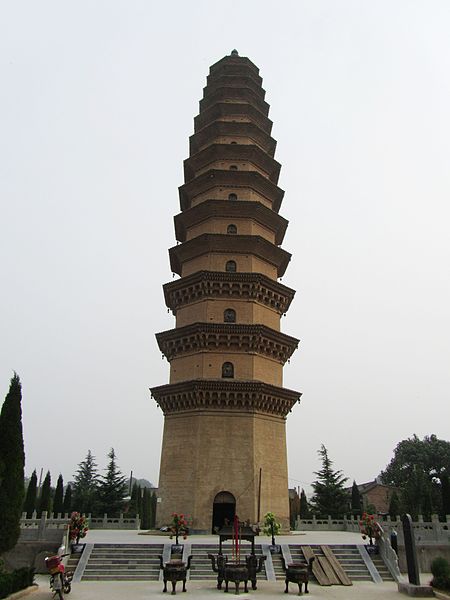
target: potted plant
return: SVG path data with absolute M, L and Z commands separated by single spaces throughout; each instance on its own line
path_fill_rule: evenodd
M 271 536 L 271 546 L 269 547 L 270 551 L 276 553 L 280 551 L 279 547 L 275 542 L 275 535 L 279 535 L 281 528 L 281 524 L 277 521 L 276 517 L 273 512 L 269 512 L 264 516 L 263 529 L 263 533 L 268 536 Z
M 179 545 L 179 535 L 186 539 L 189 532 L 187 521 L 184 514 L 172 513 L 172 521 L 169 526 L 170 536 L 171 540 L 175 535 L 175 544 L 172 545 L 172 555 L 182 555 L 183 551 L 183 545 Z
M 367 513 L 363 513 L 361 521 L 359 523 L 361 533 L 364 540 L 369 538 L 369 546 L 367 549 L 369 553 L 377 553 L 378 547 L 374 545 L 373 540 L 377 541 L 377 540 L 381 538 L 382 530 L 375 518 L 375 515 Z
M 69 537 L 72 542 L 72 552 L 80 552 L 84 548 L 84 544 L 80 544 L 80 539 L 84 538 L 87 534 L 88 530 L 88 523 L 86 517 L 78 512 L 72 512 L 70 519 L 69 526 Z

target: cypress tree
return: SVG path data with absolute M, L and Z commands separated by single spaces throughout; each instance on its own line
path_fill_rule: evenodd
M 360 495 L 358 487 L 355 480 L 353 482 L 351 494 L 351 507 L 353 515 L 361 515 L 361 495 Z
M 28 485 L 25 499 L 23 507 L 23 512 L 26 512 L 28 518 L 32 518 L 32 515 L 35 509 L 36 511 L 37 487 L 37 475 L 35 469 L 32 474 Z
M 107 467 L 105 475 L 101 477 L 100 483 L 98 489 L 99 509 L 100 513 L 106 513 L 110 516 L 117 517 L 123 509 L 123 499 L 126 492 L 126 487 L 125 478 L 120 471 L 117 465 L 115 452 L 112 447 L 108 455 L 110 460 Z
M 445 474 L 441 476 L 441 484 L 442 506 L 442 515 L 445 520 L 446 515 L 450 515 L 450 483 L 448 475 Z
M 142 519 L 142 513 L 140 512 L 141 498 L 141 489 L 139 484 L 135 481 L 133 485 L 130 502 L 129 508 L 128 512 L 130 516 L 135 516 L 139 515 Z
M 72 511 L 72 489 L 71 484 L 68 484 L 66 488 L 66 489 L 63 502 L 63 510 L 64 514 L 70 514 Z
M 20 535 L 20 519 L 24 496 L 24 464 L 25 460 L 23 440 L 21 400 L 22 399 L 20 378 L 15 372 L 0 413 L 0 554 L 14 547 Z
M 157 498 L 156 494 L 157 493 L 153 492 L 151 498 L 151 517 L 150 528 L 155 528 L 156 522 L 157 499 Z
M 42 516 L 42 512 L 46 511 L 48 516 L 50 516 L 51 506 L 51 476 L 49 470 L 45 477 L 42 487 L 38 503 L 38 518 Z
M 389 507 L 389 514 L 392 518 L 396 518 L 400 513 L 400 501 L 397 492 L 394 490 L 391 497 Z
M 142 509 L 141 528 L 146 530 L 150 529 L 151 507 L 151 499 L 148 487 L 144 489 L 142 505 Z
M 303 519 L 307 519 L 311 518 L 311 510 L 305 493 L 304 489 L 301 490 L 300 501 L 300 518 Z
M 55 518 L 60 514 L 64 513 L 63 502 L 63 497 L 64 493 L 63 486 L 63 478 L 61 474 L 60 474 L 57 481 L 57 484 L 53 501 L 53 513 Z

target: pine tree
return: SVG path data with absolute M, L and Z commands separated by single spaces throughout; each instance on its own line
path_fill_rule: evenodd
M 72 507 L 81 514 L 97 514 L 97 497 L 99 482 L 99 477 L 95 458 L 89 449 L 85 459 L 78 465 L 78 469 L 74 477 Z
M 20 535 L 20 520 L 24 494 L 24 465 L 25 459 L 23 441 L 21 399 L 22 399 L 20 378 L 15 372 L 0 413 L 0 554 L 14 547 Z
M 311 514 L 311 510 L 305 493 L 304 489 L 301 490 L 300 501 L 300 518 L 303 519 L 310 519 L 312 515 Z
M 64 493 L 63 486 L 63 478 L 61 474 L 60 474 L 57 481 L 57 484 L 53 501 L 53 513 L 55 518 L 60 514 L 64 513 L 63 502 L 63 497 Z
M 34 470 L 31 476 L 27 489 L 25 500 L 23 506 L 23 512 L 26 512 L 28 518 L 32 518 L 32 515 L 35 509 L 36 511 L 37 489 L 37 477 L 36 470 Z
M 42 512 L 46 511 L 48 516 L 50 516 L 51 506 L 51 476 L 49 470 L 45 477 L 41 490 L 38 501 L 38 518 L 41 518 Z
M 123 501 L 126 491 L 126 487 L 125 478 L 120 471 L 116 462 L 116 457 L 113 447 L 107 456 L 110 460 L 106 469 L 106 474 L 101 477 L 98 490 L 99 508 L 100 513 L 106 513 L 110 516 L 117 517 L 123 509 Z
M 312 485 L 314 492 L 312 500 L 314 511 L 317 515 L 324 518 L 329 515 L 333 518 L 340 518 L 347 512 L 348 504 L 348 497 L 343 485 L 349 479 L 342 475 L 342 471 L 334 471 L 332 468 L 333 463 L 328 456 L 327 448 L 322 444 L 321 448 L 318 453 L 322 461 L 322 469 L 314 473 L 319 477 Z
M 362 506 L 361 497 L 358 487 L 355 480 L 353 482 L 351 494 L 351 507 L 353 515 L 361 515 L 361 504 Z
M 399 514 L 400 516 L 400 501 L 397 492 L 394 490 L 391 497 L 389 507 L 389 515 L 393 518 L 395 519 Z
M 72 489 L 71 484 L 68 484 L 66 488 L 66 489 L 63 502 L 63 510 L 64 514 L 70 514 L 72 511 Z

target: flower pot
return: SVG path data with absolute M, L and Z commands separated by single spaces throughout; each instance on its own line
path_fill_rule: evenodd
M 83 552 L 85 545 L 84 543 L 72 543 L 71 545 L 71 549 L 72 553 L 79 553 Z

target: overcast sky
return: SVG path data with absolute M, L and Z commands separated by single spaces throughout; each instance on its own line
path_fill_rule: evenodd
M 283 282 L 298 291 L 281 329 L 302 340 L 285 371 L 284 385 L 303 392 L 302 401 L 287 419 L 290 485 L 309 486 L 319 465 L 317 451 L 324 442 L 337 469 L 360 483 L 373 479 L 389 462 L 396 444 L 415 433 L 450 439 L 450 238 L 450 1 L 321 0 L 204 2 L 3 0 L 0 4 L 0 196 L 1 207 L 0 384 L 5 396 L 14 369 L 23 382 L 23 413 L 27 475 L 36 468 L 70 479 L 89 448 L 103 469 L 110 446 L 115 448 L 121 469 L 157 483 L 163 418 L 148 389 L 168 382 L 169 366 L 161 357 L 153 334 L 175 326 L 163 300 L 162 285 L 172 279 L 167 251 L 175 242 L 172 217 L 179 211 L 177 187 L 183 183 L 182 161 L 188 156 L 188 140 L 210 66 L 235 48 L 260 68 L 282 169 L 279 184 L 286 192 L 280 213 L 291 221 L 283 245 L 293 256 Z

